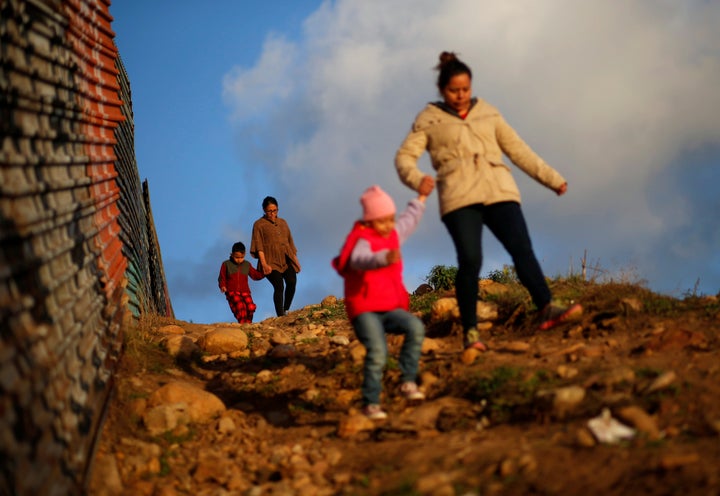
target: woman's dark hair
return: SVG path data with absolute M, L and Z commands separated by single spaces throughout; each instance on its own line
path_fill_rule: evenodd
M 266 196 L 263 200 L 262 205 L 262 210 L 266 210 L 268 206 L 272 204 L 273 205 L 278 206 L 278 202 L 277 201 L 274 197 L 270 196 Z
M 231 253 L 237 252 L 244 253 L 246 252 L 246 248 L 244 244 L 241 242 L 237 242 L 232 245 L 232 248 Z
M 439 57 L 439 64 L 434 68 L 439 71 L 437 82 L 437 87 L 442 92 L 444 88 L 448 85 L 451 78 L 461 74 L 467 74 L 472 80 L 472 71 L 465 63 L 458 59 L 454 52 L 449 52 L 443 51 Z

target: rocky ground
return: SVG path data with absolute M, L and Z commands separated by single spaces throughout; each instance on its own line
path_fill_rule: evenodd
M 399 372 L 395 357 L 388 362 L 382 406 L 390 413 L 386 421 L 370 421 L 358 413 L 363 351 L 345 317 L 342 304 L 330 296 L 321 303 L 255 324 L 198 324 L 148 317 L 127 332 L 125 350 L 115 381 L 115 391 L 94 460 L 88 491 L 93 495 L 529 495 L 720 494 L 720 303 L 716 296 L 671 298 L 653 293 L 638 285 L 559 280 L 551 283 L 556 297 L 583 302 L 585 313 L 579 320 L 539 334 L 525 291 L 515 283 L 481 282 L 479 307 L 490 350 L 481 354 L 462 353 L 460 332 L 454 314 L 452 293 L 433 292 L 413 297 L 412 308 L 428 323 L 419 379 L 428 399 L 412 404 L 397 395 Z M 390 337 L 389 348 L 396 358 L 401 341 Z

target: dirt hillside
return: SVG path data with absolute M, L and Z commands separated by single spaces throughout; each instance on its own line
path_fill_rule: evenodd
M 497 316 L 486 334 L 491 350 L 475 357 L 462 354 L 460 330 L 453 318 L 430 317 L 434 301 L 452 294 L 433 292 L 412 298 L 412 307 L 428 324 L 419 382 L 428 399 L 414 404 L 397 395 L 399 339 L 389 338 L 390 358 L 384 380 L 383 406 L 390 415 L 386 421 L 369 421 L 359 414 L 362 354 L 340 302 L 328 297 L 323 303 L 250 325 L 232 324 L 248 336 L 248 350 L 241 354 L 194 354 L 188 358 L 174 358 L 164 349 L 158 329 L 174 323 L 195 340 L 209 325 L 145 318 L 136 329 L 128 330 L 124 355 L 115 382 L 115 391 L 93 465 L 89 494 L 166 495 L 535 495 L 720 494 L 720 303 L 717 296 L 665 297 L 637 285 L 560 280 L 551 283 L 556 298 L 581 302 L 586 310 L 580 319 L 540 334 L 528 296 L 518 284 L 496 285 L 481 294 L 481 300 L 497 305 Z M 143 421 L 148 399 L 162 385 L 178 380 L 191 383 L 221 399 L 227 410 L 207 422 L 183 424 L 164 434 L 151 435 Z M 616 432 L 618 439 L 603 438 Z

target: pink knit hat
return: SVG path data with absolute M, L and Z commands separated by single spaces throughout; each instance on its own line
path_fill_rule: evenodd
M 363 209 L 363 221 L 369 221 L 395 214 L 396 208 L 393 199 L 377 185 L 373 185 L 366 190 L 362 195 L 360 199 Z

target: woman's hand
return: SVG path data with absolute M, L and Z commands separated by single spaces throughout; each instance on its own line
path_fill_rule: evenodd
M 567 182 L 565 182 L 558 188 L 555 191 L 558 196 L 561 196 L 566 193 L 568 187 Z

